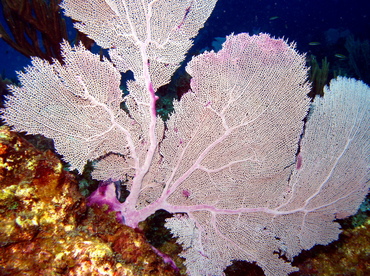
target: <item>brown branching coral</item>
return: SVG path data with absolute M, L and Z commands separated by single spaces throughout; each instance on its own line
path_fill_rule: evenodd
M 349 54 L 348 59 L 349 57 L 349 65 L 355 76 L 359 79 L 363 80 L 365 83 L 370 84 L 370 45 L 369 40 L 362 41 L 358 40 L 355 40 L 353 36 L 349 36 L 346 40 L 345 47 Z
M 3 8 L 3 13 L 7 23 L 9 32 L 0 23 L 0 37 L 12 47 L 27 57 L 37 56 L 50 61 L 55 58 L 62 62 L 60 44 L 64 39 L 68 40 L 67 30 L 65 21 L 62 16 L 59 5 L 62 0 L 52 0 L 48 1 L 42 0 L 0 0 Z M 81 40 L 87 48 L 91 47 L 92 41 L 83 35 L 78 34 L 78 40 Z
M 12 84 L 11 80 L 5 78 L 5 80 L 0 74 L 0 108 L 3 108 L 4 106 L 3 104 L 5 96 L 6 95 L 8 94 L 7 88 L 7 84 L 8 85 Z
M 329 75 L 329 61 L 328 63 L 326 56 L 321 62 L 321 68 L 315 56 L 311 56 L 310 65 L 311 66 L 309 74 L 310 81 L 312 82 L 312 89 L 309 95 L 313 98 L 317 95 L 322 96 L 323 96 L 323 92 L 324 86 L 328 84 L 329 82 L 328 73 Z

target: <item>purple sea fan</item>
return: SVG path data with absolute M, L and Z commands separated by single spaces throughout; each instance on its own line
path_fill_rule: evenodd
M 220 52 L 207 52 L 192 59 L 185 70 L 192 76 L 191 91 L 174 104 L 175 111 L 165 124 L 155 112 L 156 89 L 167 83 L 191 45 L 191 40 L 212 11 L 215 1 L 104 1 L 92 0 L 88 1 L 66 0 L 62 3 L 67 15 L 80 22 L 77 27 L 88 34 L 100 45 L 111 49 L 109 53 L 114 64 L 91 53 L 81 46 L 73 47 L 63 44 L 64 66 L 57 62 L 50 64 L 35 57 L 25 73 L 20 73 L 21 87 L 12 86 L 6 109 L 2 110 L 4 120 L 17 130 L 43 134 L 54 139 L 56 149 L 72 166 L 81 171 L 86 160 L 99 159 L 92 177 L 101 180 L 124 180 L 130 193 L 124 202 L 120 203 L 115 196 L 113 184 L 101 187 L 89 201 L 106 203 L 123 218 L 125 224 L 133 227 L 161 208 L 175 215 L 165 223 L 183 246 L 189 275 L 222 275 L 224 268 L 234 260 L 245 260 L 258 263 L 267 275 L 286 275 L 296 269 L 275 253 L 280 251 L 289 261 L 303 249 L 309 249 L 315 244 L 326 244 L 338 237 L 339 225 L 334 222 L 338 214 L 354 214 L 369 189 L 369 88 L 361 82 L 345 78 L 334 79 L 326 90 L 324 98 L 316 99 L 311 108 L 303 138 L 303 122 L 309 108 L 310 100 L 306 95 L 310 90 L 304 56 L 296 52 L 293 45 L 265 34 L 250 36 L 244 33 L 227 37 Z M 127 82 L 129 93 L 124 99 L 128 112 L 121 109 L 120 73 L 131 69 L 135 79 Z
M 108 181 L 104 181 L 100 183 L 98 188 L 87 198 L 87 201 L 89 206 L 95 204 L 100 206 L 107 205 L 108 207 L 107 212 L 118 210 L 120 209 L 121 204 L 118 199 L 119 195 L 118 196 L 116 187 L 117 188 L 114 182 L 113 182 L 109 180 Z M 122 223 L 124 224 L 124 218 L 121 213 L 122 212 L 118 211 L 117 214 L 117 220 Z

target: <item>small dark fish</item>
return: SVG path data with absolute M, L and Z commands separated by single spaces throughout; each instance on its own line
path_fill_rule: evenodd
M 341 54 L 335 54 L 334 56 L 342 60 L 347 59 L 347 57 L 345 55 Z
M 268 19 L 270 20 L 272 20 L 270 21 L 278 19 L 280 17 L 278 16 L 273 16 Z
M 311 42 L 307 44 L 313 46 L 321 45 L 321 43 L 319 42 Z

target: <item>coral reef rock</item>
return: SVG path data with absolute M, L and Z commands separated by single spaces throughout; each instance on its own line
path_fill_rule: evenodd
M 176 271 L 168 264 L 163 263 L 162 259 L 154 253 L 151 247 L 145 240 L 142 234 L 129 227 L 120 224 L 115 221 L 115 213 L 107 213 L 104 207 L 87 207 L 84 199 L 78 191 L 77 184 L 72 174 L 64 170 L 61 161 L 50 151 L 43 152 L 36 149 L 25 140 L 5 127 L 0 127 L 0 275 L 156 275 L 177 275 Z

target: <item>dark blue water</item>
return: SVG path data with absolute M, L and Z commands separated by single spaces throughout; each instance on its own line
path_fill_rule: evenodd
M 298 51 L 316 55 L 319 59 L 329 55 L 333 60 L 336 53 L 346 55 L 346 51 L 343 46 L 345 36 L 352 35 L 357 39 L 364 40 L 370 38 L 370 1 L 360 0 L 280 0 L 273 1 L 265 0 L 248 1 L 244 0 L 219 0 L 215 9 L 196 41 L 196 46 L 191 50 L 195 53 L 201 49 L 210 48 L 215 37 L 224 37 L 232 32 L 236 34 L 242 32 L 256 33 L 265 32 L 277 37 L 284 37 L 291 41 L 296 41 Z M 20 70 L 29 63 L 29 59 L 18 53 L 0 39 L 0 74 L 5 77 L 14 78 L 16 70 Z M 0 21 L 3 25 L 5 21 L 1 11 Z

